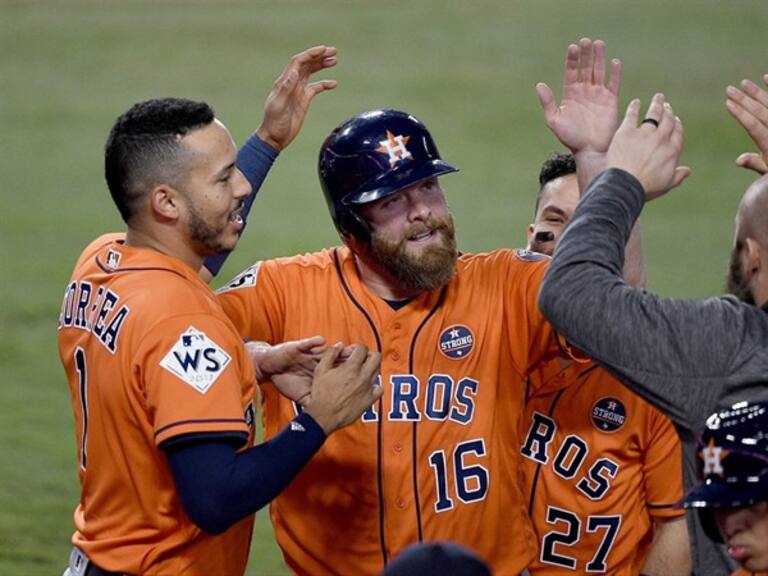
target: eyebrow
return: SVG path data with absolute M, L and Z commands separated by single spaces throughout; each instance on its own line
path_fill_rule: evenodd
M 552 205 L 548 205 L 543 208 L 541 213 L 543 214 L 549 212 L 553 212 L 560 215 L 564 217 L 568 217 L 565 211 L 557 206 Z
M 224 176 L 226 173 L 231 171 L 235 167 L 236 163 L 232 162 L 223 168 L 218 171 L 215 175 L 215 178 L 218 179 Z

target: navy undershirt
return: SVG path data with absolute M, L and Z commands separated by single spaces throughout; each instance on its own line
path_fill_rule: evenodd
M 324 432 L 311 416 L 303 412 L 271 440 L 239 452 L 237 448 L 245 441 L 244 437 L 225 433 L 221 434 L 190 435 L 170 439 L 160 446 L 166 453 L 183 508 L 190 519 L 200 528 L 209 534 L 220 534 L 232 525 L 263 507 L 276 497 L 321 447 L 325 439 Z

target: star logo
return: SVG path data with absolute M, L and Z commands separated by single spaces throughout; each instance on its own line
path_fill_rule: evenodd
M 704 462 L 704 468 L 703 473 L 705 476 L 715 474 L 722 476 L 724 472 L 721 462 L 730 452 L 721 447 L 715 446 L 713 437 L 711 438 L 707 446 L 701 449 L 699 456 Z
M 387 136 L 386 140 L 379 141 L 380 146 L 376 150 L 376 151 L 388 154 L 390 164 L 392 167 L 400 161 L 412 158 L 412 155 L 406 147 L 410 138 L 409 136 L 398 135 L 396 136 L 388 130 L 386 132 Z
M 608 404 L 608 409 L 614 411 L 615 411 L 617 407 L 617 403 L 614 401 L 609 401 Z
M 458 329 L 454 329 L 450 331 L 450 337 L 453 338 L 458 338 L 460 334 L 459 330 Z

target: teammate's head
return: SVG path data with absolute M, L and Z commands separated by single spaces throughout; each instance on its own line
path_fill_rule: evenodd
M 533 251 L 551 255 L 559 237 L 573 213 L 579 200 L 579 192 L 575 160 L 571 154 L 564 154 L 554 153 L 542 166 L 539 175 L 540 188 L 537 194 L 534 216 L 534 222 L 528 226 L 527 233 L 528 249 Z
M 734 243 L 732 250 L 727 278 L 727 290 L 744 301 L 761 306 L 768 301 L 768 176 L 763 176 L 752 184 L 743 196 L 737 213 Z
M 420 121 L 405 112 L 393 110 L 374 110 L 354 116 L 334 129 L 322 145 L 319 158 L 319 174 L 322 188 L 334 223 L 342 238 L 364 263 L 392 282 L 410 291 L 419 292 L 445 285 L 452 276 L 457 255 L 453 222 L 437 177 L 457 170 L 442 160 L 430 133 Z
M 110 192 L 124 220 L 129 226 L 156 227 L 167 232 L 169 226 L 175 227 L 199 254 L 210 254 L 234 248 L 242 223 L 237 212 L 244 197 L 250 193 L 250 186 L 235 166 L 236 149 L 228 131 L 214 116 L 213 109 L 206 103 L 174 98 L 163 98 L 137 103 L 118 118 L 109 135 L 105 149 L 105 175 Z
M 491 572 L 486 563 L 473 552 L 459 545 L 449 542 L 425 542 L 408 546 L 401 554 L 388 564 L 382 573 L 382 576 L 408 576 L 412 575 L 427 576 L 444 576 L 448 575 L 461 576 L 490 576 Z
M 712 415 L 707 421 L 705 430 L 700 439 L 699 455 L 703 465 L 704 481 L 688 493 L 682 502 L 685 507 L 698 509 L 710 537 L 728 544 L 731 556 L 749 570 L 755 571 L 768 569 L 768 402 L 743 402 Z

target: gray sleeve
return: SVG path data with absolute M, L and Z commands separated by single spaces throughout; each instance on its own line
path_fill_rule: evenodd
M 729 296 L 702 300 L 665 299 L 627 285 L 622 281 L 623 251 L 632 227 L 643 206 L 644 194 L 641 185 L 632 175 L 615 168 L 603 173 L 591 183 L 559 243 L 541 289 L 539 304 L 555 328 L 573 344 L 601 363 L 626 384 L 664 412 L 678 425 L 698 433 L 705 419 L 717 406 L 743 399 L 768 395 L 768 332 L 768 313 Z

